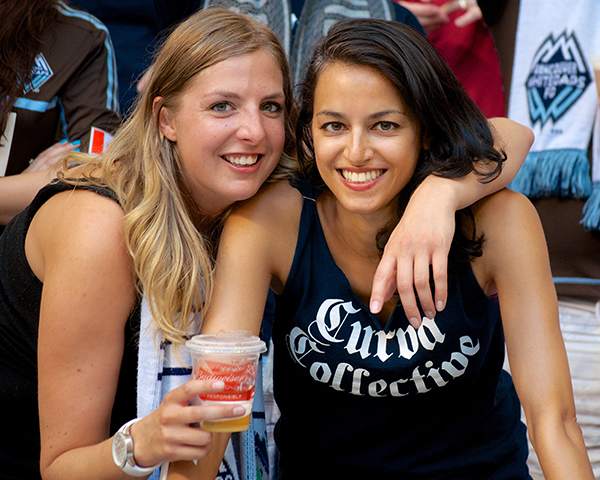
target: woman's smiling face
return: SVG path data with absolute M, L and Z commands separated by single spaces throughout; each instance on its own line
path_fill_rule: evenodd
M 276 166 L 281 156 L 285 140 L 284 113 L 285 100 L 282 72 L 272 55 L 262 50 L 231 57 L 203 70 L 192 79 L 178 100 L 175 108 L 165 108 L 161 111 L 160 124 L 162 133 L 175 144 L 183 169 L 183 180 L 203 214 L 218 215 L 236 201 L 247 199 L 254 195 Z
M 396 198 L 413 175 L 421 147 L 419 126 L 395 88 L 379 71 L 367 66 L 350 65 L 337 62 L 325 66 L 319 78 L 315 89 L 312 128 L 316 164 L 320 174 L 327 186 L 344 208 L 353 213 L 364 214 L 374 213 L 386 209 L 396 212 Z

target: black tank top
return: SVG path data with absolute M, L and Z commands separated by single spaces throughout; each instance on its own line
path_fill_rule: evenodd
M 302 183 L 296 186 L 305 197 L 294 261 L 282 295 L 278 297 L 273 329 L 274 353 L 274 394 L 282 415 L 275 433 L 283 479 L 367 478 L 446 479 L 528 479 L 526 429 L 520 418 L 520 406 L 510 375 L 503 370 L 504 342 L 498 300 L 488 298 L 480 288 L 469 263 L 451 272 L 447 307 L 432 320 L 426 319 L 417 331 L 408 322 L 401 306 L 397 307 L 384 327 L 354 293 L 345 275 L 337 266 L 329 250 L 321 225 L 316 205 L 317 191 Z
M 53 183 L 43 188 L 27 208 L 11 221 L 0 238 L 0 415 L 2 415 L 0 441 L 0 479 L 39 479 L 40 440 L 37 389 L 37 347 L 40 303 L 43 285 L 35 276 L 30 268 L 25 255 L 25 238 L 34 215 L 47 200 L 57 193 L 75 188 L 84 188 L 118 202 L 114 192 L 105 188 L 89 186 L 74 186 L 61 183 Z M 125 349 L 111 421 L 111 435 L 126 421 L 136 417 L 137 336 L 139 331 L 139 301 L 126 324 L 125 337 Z

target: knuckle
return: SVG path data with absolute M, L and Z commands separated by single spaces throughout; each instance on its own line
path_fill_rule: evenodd
M 399 293 L 404 294 L 411 294 L 413 289 L 413 286 L 411 282 L 404 279 L 398 279 L 397 286 Z
M 415 276 L 414 283 L 417 290 L 421 290 L 425 289 L 428 285 L 428 278 L 420 275 L 419 276 Z
M 445 270 L 444 271 L 434 270 L 433 274 L 433 278 L 437 281 L 445 281 L 447 277 L 447 274 Z
M 170 443 L 165 443 L 163 446 L 163 452 L 165 457 L 169 458 L 173 458 L 177 455 L 177 450 L 176 446 Z

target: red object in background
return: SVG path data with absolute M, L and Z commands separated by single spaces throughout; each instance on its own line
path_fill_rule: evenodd
M 113 136 L 103 130 L 96 127 L 92 126 L 91 130 L 89 146 L 89 153 L 94 154 L 99 154 L 103 153 L 107 146 L 112 140 Z
M 449 13 L 450 22 L 429 35 L 428 37 L 442 57 L 446 60 L 466 91 L 488 118 L 505 116 L 505 100 L 499 59 L 491 33 L 482 19 L 463 27 L 454 26 L 455 19 L 463 14 L 463 9 Z M 430 4 L 441 5 L 448 2 L 447 0 L 431 0 Z M 421 3 L 417 0 L 405 0 L 415 3 Z

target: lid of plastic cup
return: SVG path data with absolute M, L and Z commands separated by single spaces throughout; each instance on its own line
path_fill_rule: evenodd
M 216 334 L 203 334 L 197 335 L 188 340 L 184 346 L 193 353 L 201 353 L 224 354 L 232 353 L 249 354 L 259 354 L 267 351 L 265 342 L 261 340 L 258 336 L 253 335 L 250 331 L 220 331 Z

